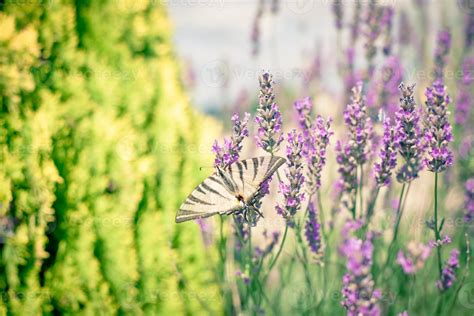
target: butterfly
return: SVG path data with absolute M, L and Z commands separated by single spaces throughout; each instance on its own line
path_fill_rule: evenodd
M 262 184 L 266 181 L 286 162 L 285 158 L 273 156 L 270 157 L 257 157 L 235 162 L 224 169 L 217 167 L 216 172 L 206 179 L 195 188 L 180 207 L 176 215 L 176 223 L 212 216 L 217 214 L 226 215 L 243 212 L 244 217 L 248 222 L 251 210 L 256 211 L 261 217 L 262 215 L 257 208 L 251 206 L 254 198 L 260 191 Z

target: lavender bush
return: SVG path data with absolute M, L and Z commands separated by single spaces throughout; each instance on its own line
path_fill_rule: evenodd
M 419 32 L 413 13 L 426 20 L 427 1 L 417 1 L 410 13 L 395 6 L 383 6 L 375 1 L 356 1 L 352 7 L 341 1 L 333 1 L 331 8 L 337 33 L 338 54 L 334 55 L 341 77 L 338 95 L 313 90 L 314 85 L 305 84 L 295 93 L 280 89 L 285 80 L 275 80 L 270 71 L 262 71 L 258 77 L 259 90 L 255 94 L 254 120 L 247 114 L 232 116 L 232 135 L 213 146 L 216 167 L 226 168 L 239 159 L 261 155 L 286 157 L 286 165 L 262 185 L 256 195 L 256 206 L 263 216 L 250 223 L 239 214 L 220 217 L 219 238 L 204 240 L 216 244 L 219 256 L 218 273 L 225 309 L 227 314 L 364 315 L 457 315 L 473 313 L 466 299 L 472 279 L 469 241 L 473 235 L 474 207 L 474 166 L 472 162 L 473 90 L 472 16 L 466 17 L 464 28 L 444 27 L 437 34 L 424 27 L 432 35 L 434 51 L 428 62 L 419 63 L 425 56 L 410 57 L 410 47 L 416 43 L 422 48 L 418 53 L 426 52 L 427 35 Z M 311 81 L 323 81 L 324 65 L 318 52 L 318 76 L 311 76 Z M 424 77 L 413 72 L 413 67 L 422 67 L 430 76 Z M 451 95 L 455 101 L 455 116 L 450 113 Z M 454 54 L 460 45 L 466 49 L 460 57 Z M 200 223 L 203 233 L 208 236 L 210 227 Z M 403 21 L 402 34 L 396 30 L 397 21 Z M 448 76 L 453 70 L 459 70 L 455 81 Z M 465 34 L 456 36 L 461 29 Z

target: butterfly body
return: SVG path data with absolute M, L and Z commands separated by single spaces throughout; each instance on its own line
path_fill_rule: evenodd
M 256 208 L 252 207 L 252 200 L 260 190 L 262 183 L 268 180 L 279 167 L 284 164 L 286 160 L 281 157 L 256 157 L 249 159 L 236 162 L 224 169 L 216 167 L 217 171 L 196 187 L 181 206 L 176 215 L 176 222 L 178 223 L 190 220 L 212 216 L 218 214 L 224 215 L 229 215 L 234 213 L 243 212 L 245 217 L 253 210 L 262 215 Z

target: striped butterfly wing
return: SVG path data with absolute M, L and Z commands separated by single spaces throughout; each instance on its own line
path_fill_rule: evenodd
M 261 157 L 256 157 L 236 162 L 228 167 L 228 172 L 235 183 L 237 187 L 237 192 L 244 197 L 245 202 L 249 202 L 260 189 L 262 183 L 269 179 L 286 161 L 285 158 L 273 156 L 263 156 Z
M 218 214 L 229 214 L 241 208 L 241 205 L 234 194 L 229 189 L 228 179 L 222 177 L 217 174 L 213 174 L 213 175 L 204 180 L 201 184 L 197 186 L 180 207 L 177 213 L 175 221 L 179 223 L 190 220 L 203 218 Z

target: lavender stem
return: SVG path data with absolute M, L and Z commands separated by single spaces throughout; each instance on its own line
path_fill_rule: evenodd
M 269 266 L 269 268 L 266 276 L 263 280 L 265 281 L 262 283 L 265 283 L 266 279 L 270 273 L 275 264 L 279 257 L 281 253 L 286 240 L 289 225 L 287 221 L 287 223 L 285 226 L 285 228 L 281 244 L 280 245 L 279 249 L 276 255 L 273 259 Z
M 373 214 L 373 211 L 381 188 L 382 187 L 378 186 L 377 187 L 375 194 L 373 198 L 369 203 L 367 211 L 367 219 L 365 224 L 367 227 Z
M 470 254 L 470 244 L 469 237 L 467 233 L 465 233 L 466 247 L 466 258 L 464 274 L 462 279 L 455 293 L 454 298 L 450 307 L 448 310 L 448 314 L 452 314 L 452 310 L 458 300 L 457 300 L 459 293 L 463 287 L 467 278 L 468 278 L 469 274 L 469 268 L 471 259 Z
M 388 253 L 386 261 L 383 269 L 382 270 L 382 278 L 385 278 L 385 270 L 387 266 L 391 261 L 393 257 L 393 252 L 394 254 L 393 248 L 397 239 L 399 227 L 402 215 L 403 209 L 402 207 L 404 194 L 405 194 L 406 182 L 404 182 L 401 189 L 397 210 L 396 221 L 394 229 L 394 233 L 390 244 L 388 249 Z
M 357 202 L 357 197 L 359 186 L 360 185 L 356 185 L 355 188 L 355 193 L 353 199 L 352 210 L 351 208 L 352 218 L 354 220 L 356 220 L 356 216 Z M 357 176 L 358 172 L 356 169 L 356 182 L 357 180 Z
M 360 202 L 360 213 L 362 217 L 363 215 L 363 166 L 364 165 L 360 164 L 360 182 L 359 186 L 360 186 L 359 192 Z
M 222 216 L 220 216 L 220 232 L 219 251 L 221 259 L 224 265 L 226 259 L 225 256 L 225 243 L 223 231 L 223 226 L 224 221 Z
M 398 232 L 401 219 L 403 210 L 402 206 L 403 204 L 403 199 L 405 191 L 406 185 L 406 183 L 403 183 L 401 192 L 397 209 L 397 216 L 396 221 L 393 238 L 391 243 L 391 247 L 396 241 L 398 236 Z
M 326 243 L 328 242 L 325 227 L 325 222 L 323 208 L 321 194 L 319 189 L 317 192 L 317 196 L 319 212 L 320 219 L 322 231 Z
M 434 193 L 434 222 L 435 220 L 434 227 L 435 239 L 436 241 L 441 239 L 439 230 L 438 221 L 438 189 L 437 191 L 438 185 L 438 172 L 435 172 Z M 441 278 L 442 275 L 442 270 L 441 251 L 441 247 L 437 247 L 438 267 Z

